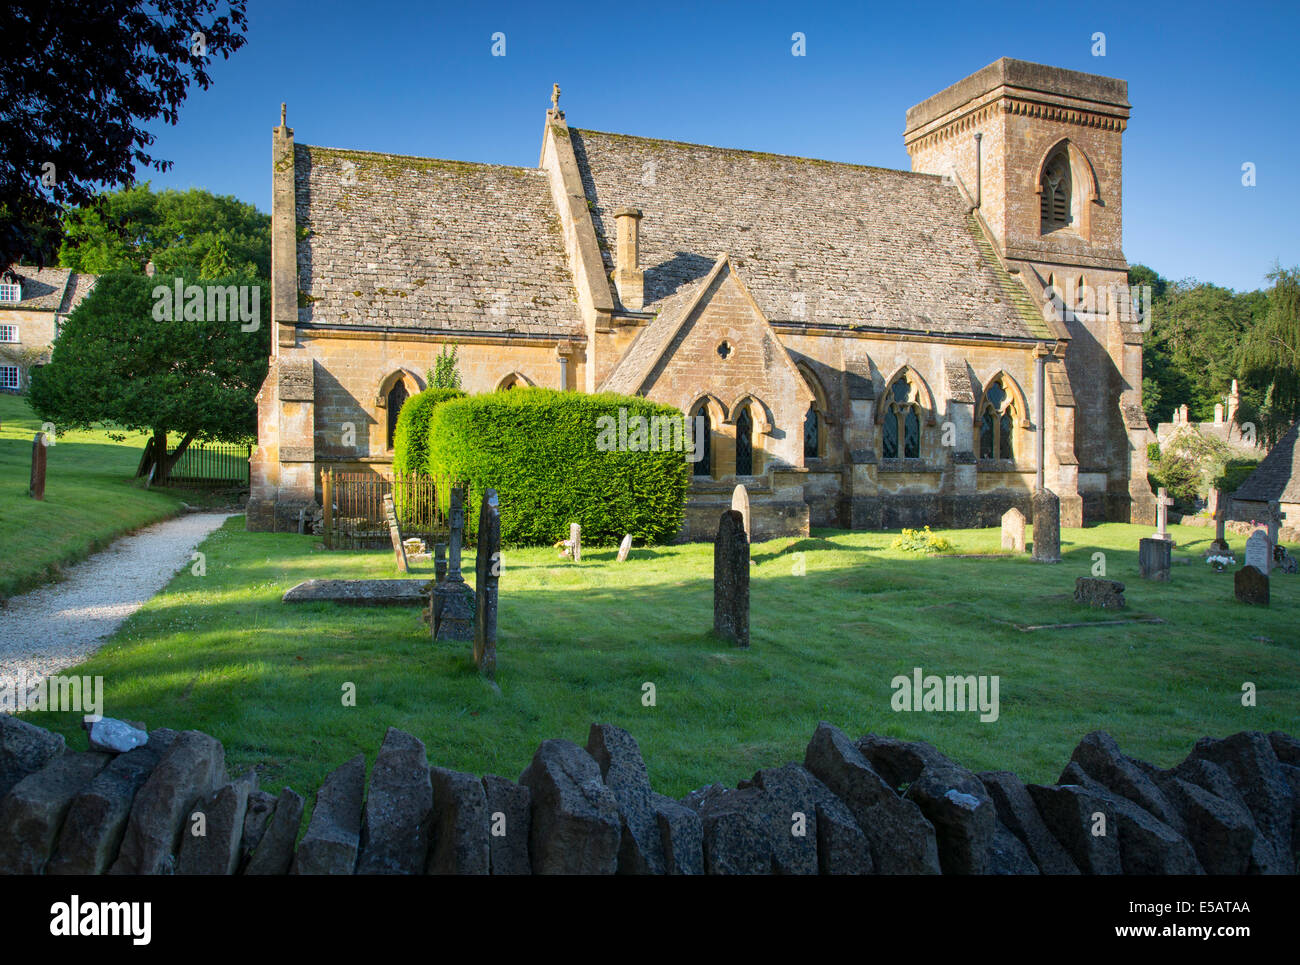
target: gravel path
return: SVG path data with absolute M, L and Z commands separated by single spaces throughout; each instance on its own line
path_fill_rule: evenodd
M 12 681 L 24 670 L 29 683 L 80 662 L 92 655 L 123 621 L 159 592 L 182 567 L 190 563 L 193 550 L 228 518 L 227 513 L 192 513 L 153 525 L 116 542 L 104 550 L 65 570 L 66 580 L 42 586 L 30 592 L 10 599 L 6 608 L 0 610 L 0 677 Z

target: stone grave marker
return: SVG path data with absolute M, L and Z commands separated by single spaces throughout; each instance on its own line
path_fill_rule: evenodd
M 731 509 L 740 513 L 742 517 L 746 539 L 752 542 L 751 513 L 749 497 L 746 487 L 742 484 L 738 484 L 733 491 Z
M 1280 502 L 1276 500 L 1271 500 L 1268 505 L 1266 521 L 1267 527 L 1267 534 L 1270 544 L 1269 564 L 1271 569 L 1276 563 L 1275 554 L 1280 541 L 1280 530 L 1282 522 L 1286 519 L 1286 514 L 1281 511 Z
M 1142 538 L 1139 542 L 1139 563 L 1140 573 L 1143 578 L 1166 582 L 1170 581 L 1172 557 L 1172 541 L 1149 538 Z
M 1173 500 L 1168 497 L 1165 487 L 1159 487 L 1156 501 L 1157 509 L 1157 532 L 1153 534 L 1152 539 L 1171 541 L 1171 538 L 1167 531 L 1167 511 L 1169 506 L 1173 505 Z
M 1125 585 L 1120 582 L 1101 578 L 1087 577 L 1077 577 L 1074 602 L 1104 609 L 1121 609 L 1127 607 L 1124 595 Z
M 1044 563 L 1057 563 L 1061 561 L 1060 550 L 1060 507 L 1059 496 L 1050 490 L 1043 488 L 1035 491 L 1032 500 L 1033 527 L 1032 560 Z
M 722 512 L 715 545 L 714 628 L 715 634 L 745 648 L 749 647 L 749 600 L 750 558 L 749 541 L 746 536 L 742 514 L 734 509 Z
M 626 534 L 620 544 L 617 557 L 617 562 L 622 562 L 626 560 L 631 548 L 632 540 L 631 534 Z
M 463 487 L 457 486 L 451 491 L 449 522 L 450 531 L 447 574 L 444 579 L 434 585 L 435 600 L 432 609 L 436 617 L 433 633 L 436 640 L 470 642 L 474 640 L 474 605 L 471 601 L 471 592 L 465 583 L 461 571 L 461 557 L 465 518 L 464 502 L 465 492 Z
M 384 510 L 396 561 L 399 571 L 404 572 L 409 572 L 409 562 L 397 519 L 392 495 L 386 495 L 383 500 Z M 300 515 L 300 533 L 302 530 L 303 522 Z
M 1211 490 L 1215 497 L 1214 515 L 1216 530 L 1215 538 L 1207 550 L 1205 555 L 1229 555 L 1231 551 L 1226 539 L 1226 522 L 1228 499 L 1227 494 L 1217 489 Z
M 1240 602 L 1253 605 L 1268 606 L 1270 601 L 1270 590 L 1268 574 L 1249 564 L 1244 566 L 1234 574 L 1234 590 L 1235 598 Z
M 39 500 L 43 500 L 45 487 L 47 448 L 44 433 L 37 432 L 33 438 L 29 493 L 29 497 Z
M 575 562 L 581 562 L 581 527 L 579 523 L 575 522 L 570 522 L 570 535 L 569 546 L 570 554 Z
M 1270 567 L 1272 554 L 1272 544 L 1265 532 L 1257 529 L 1248 538 L 1246 544 L 1244 565 L 1253 567 L 1261 573 L 1267 575 Z
M 476 563 L 476 621 L 473 654 L 478 671 L 490 680 L 495 676 L 499 574 L 500 570 L 500 518 L 497 492 L 488 488 L 482 497 L 479 521 Z
M 1003 549 L 1009 549 L 1022 554 L 1025 550 L 1025 539 L 1026 521 L 1022 512 L 1018 508 L 1012 507 L 1001 517 L 1002 530 L 1001 545 Z

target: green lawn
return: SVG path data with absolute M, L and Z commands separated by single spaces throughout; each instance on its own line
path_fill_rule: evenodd
M 1300 713 L 1300 577 L 1275 576 L 1271 609 L 1248 608 L 1233 601 L 1232 575 L 1213 575 L 1198 557 L 1214 530 L 1172 527 L 1178 546 L 1172 584 L 1151 584 L 1136 576 L 1136 544 L 1150 528 L 1114 524 L 1063 532 L 1064 563 L 1047 566 L 1020 559 L 915 558 L 888 549 L 894 534 L 820 530 L 812 539 L 771 541 L 753 547 L 752 649 L 743 652 L 711 639 L 712 546 L 635 548 L 628 563 L 616 564 L 614 548 L 586 549 L 581 565 L 559 560 L 550 549 L 507 551 L 501 585 L 498 692 L 480 680 L 470 664 L 469 645 L 433 644 L 415 609 L 356 609 L 327 604 L 285 606 L 280 594 L 307 577 L 393 577 L 391 554 L 326 552 L 309 536 L 246 533 L 238 516 L 205 542 L 206 576 L 184 570 L 78 672 L 105 675 L 106 714 L 169 727 L 203 729 L 225 742 L 230 769 L 259 766 L 264 787 L 314 792 L 328 771 L 361 750 L 372 760 L 388 724 L 408 730 L 425 741 L 433 764 L 517 778 L 541 740 L 557 736 L 584 743 L 590 721 L 618 723 L 639 738 L 656 789 L 675 795 L 716 779 L 731 784 L 762 767 L 799 759 L 817 721 L 828 719 L 855 736 L 870 731 L 930 741 L 971 769 L 1009 768 L 1031 781 L 1054 781 L 1080 736 L 1099 727 L 1113 733 L 1127 752 L 1166 766 L 1182 758 L 1197 738 L 1249 729 L 1295 729 Z M 984 724 L 973 713 L 894 713 L 890 680 L 919 666 L 928 674 L 1000 675 L 1000 718 Z M 1097 551 L 1104 552 L 1109 577 L 1127 582 L 1129 609 L 1118 614 L 1080 608 L 1071 601 L 1074 579 L 1092 572 Z M 998 530 L 946 532 L 963 554 L 997 551 Z M 1109 621 L 1145 616 L 1166 622 L 1024 632 L 1015 625 Z M 41 715 L 82 747 L 75 718 Z M 1246 680 L 1258 686 L 1258 708 L 1242 708 L 1239 691 Z M 344 707 L 340 697 L 347 682 L 357 685 L 357 707 Z M 645 682 L 656 685 L 657 706 L 642 706 Z
M 58 576 L 60 568 L 87 556 L 124 534 L 177 513 L 183 500 L 193 503 L 203 497 L 185 491 L 145 491 L 134 478 L 146 437 L 137 433 L 120 442 L 110 439 L 106 431 L 74 431 L 55 435 L 55 444 L 47 448 L 47 480 L 44 501 L 29 498 L 32 438 L 42 425 L 23 398 L 0 393 L 0 600 Z

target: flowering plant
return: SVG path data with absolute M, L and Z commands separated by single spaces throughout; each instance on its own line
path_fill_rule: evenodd
M 1229 566 L 1235 565 L 1235 559 L 1230 555 L 1212 555 L 1206 557 L 1206 562 L 1212 567 L 1215 572 L 1222 572 Z

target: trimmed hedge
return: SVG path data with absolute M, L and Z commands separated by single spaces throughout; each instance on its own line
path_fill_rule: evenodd
M 631 427 L 637 418 L 668 417 L 682 427 L 682 413 L 676 408 L 640 398 L 610 394 L 591 395 L 540 388 L 519 388 L 450 401 L 435 408 L 430 419 L 428 468 L 436 476 L 466 481 L 474 494 L 494 487 L 500 495 L 502 542 L 517 545 L 548 545 L 567 536 L 570 521 L 581 524 L 584 544 L 615 543 L 629 532 L 635 540 L 651 543 L 664 542 L 676 535 L 682 523 L 690 477 L 686 453 L 660 445 L 659 451 L 632 451 L 597 447 L 609 442 L 608 422 L 598 422 L 605 415 L 618 422 L 622 408 Z M 476 527 L 478 507 L 467 507 L 467 528 Z
M 458 389 L 429 388 L 409 398 L 401 409 L 395 430 L 393 469 L 395 474 L 415 473 L 427 474 L 429 426 L 432 413 L 437 406 L 449 400 L 463 398 L 467 395 Z

